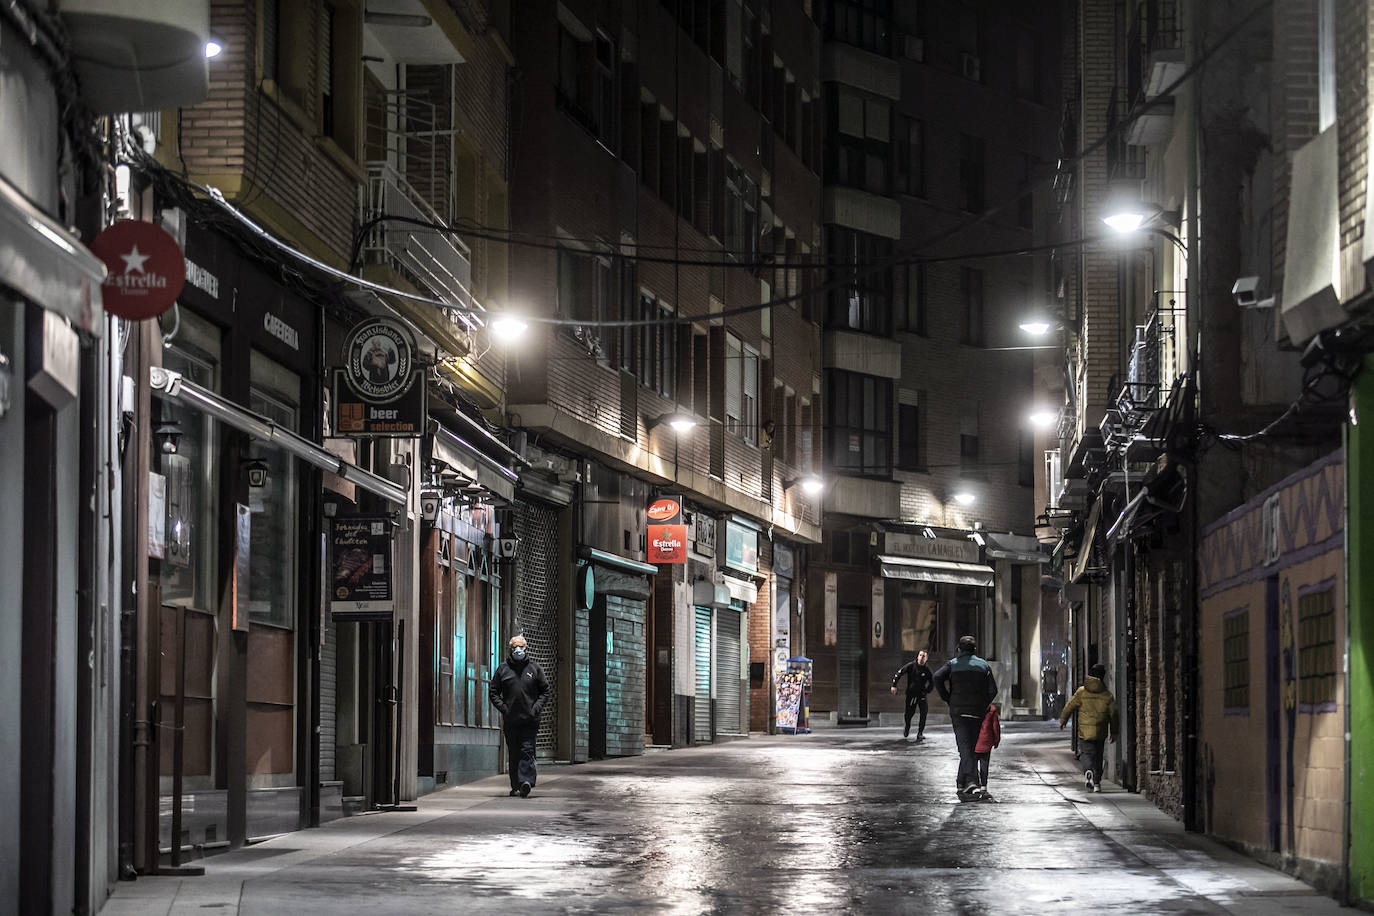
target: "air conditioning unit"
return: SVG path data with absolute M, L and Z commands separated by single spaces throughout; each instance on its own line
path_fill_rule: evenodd
M 962 73 L 963 77 L 975 81 L 981 81 L 981 62 L 978 56 L 966 52 L 961 55 Z
M 919 62 L 924 62 L 924 42 L 923 38 L 913 35 L 906 35 L 904 38 L 904 55 L 907 59 Z

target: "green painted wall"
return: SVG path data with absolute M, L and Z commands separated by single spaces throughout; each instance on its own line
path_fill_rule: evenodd
M 1350 893 L 1353 899 L 1374 903 L 1374 564 L 1369 561 L 1374 555 L 1374 359 L 1367 357 L 1353 393 L 1358 423 L 1348 427 L 1348 470 L 1346 475 L 1348 498 L 1348 591 L 1350 630 L 1350 651 L 1351 805 Z

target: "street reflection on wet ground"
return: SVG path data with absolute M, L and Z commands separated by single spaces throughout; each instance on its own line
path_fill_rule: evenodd
M 1186 834 L 1145 800 L 1110 786 L 1103 794 L 1085 794 L 1062 733 L 1041 723 L 1008 723 L 989 780 L 996 802 L 958 802 L 953 792 L 956 757 L 948 728 L 932 727 L 924 744 L 903 738 L 897 729 L 831 730 L 808 736 L 764 738 L 575 767 L 547 767 L 530 799 L 509 798 L 504 776 L 438 793 L 420 801 L 420 812 L 355 818 L 210 860 L 204 879 L 145 879 L 121 888 L 106 913 L 218 911 L 251 914 L 330 914 L 536 912 L 753 912 L 998 913 L 1325 912 L 1337 906 L 1304 885 L 1194 834 Z M 279 857 L 262 855 L 274 842 L 287 847 Z

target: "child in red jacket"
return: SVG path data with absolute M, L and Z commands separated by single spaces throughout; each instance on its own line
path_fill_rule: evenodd
M 985 799 L 990 797 L 987 790 L 991 751 L 1000 745 L 1000 721 L 998 705 L 990 704 L 983 720 L 975 749 L 981 787 L 980 796 Z

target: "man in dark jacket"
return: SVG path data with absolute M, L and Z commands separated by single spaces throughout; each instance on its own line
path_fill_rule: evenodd
M 536 739 L 541 715 L 550 686 L 539 664 L 528 656 L 525 638 L 518 635 L 510 639 L 508 659 L 499 666 L 490 681 L 489 692 L 490 702 L 502 714 L 504 735 L 507 746 L 511 796 L 527 797 L 536 782 Z
M 912 718 L 918 707 L 920 714 L 917 741 L 923 741 L 928 711 L 927 695 L 932 688 L 933 676 L 927 665 L 928 653 L 924 650 L 920 650 L 915 660 L 909 662 L 902 666 L 892 678 L 890 692 L 895 695 L 898 683 L 904 675 L 907 679 L 905 714 L 904 737 L 909 736 Z
M 997 688 L 991 668 L 987 661 L 975 655 L 977 641 L 971 636 L 962 636 L 959 641 L 959 654 L 933 674 L 934 685 L 942 698 L 947 702 L 960 759 L 956 781 L 960 800 L 976 799 L 985 792 L 978 775 L 976 747 L 981 726 L 989 705 L 996 696 Z

